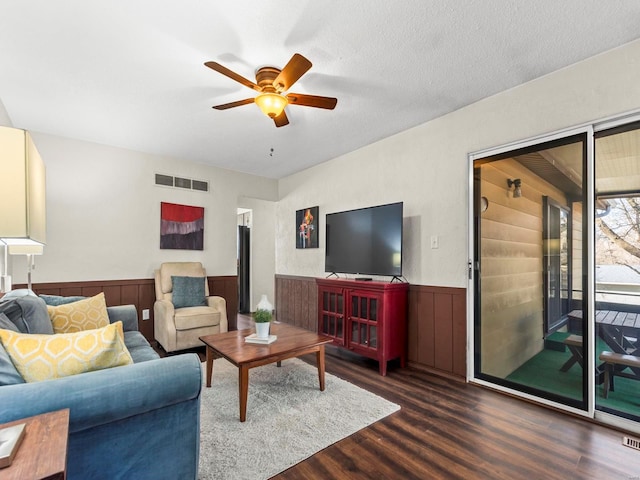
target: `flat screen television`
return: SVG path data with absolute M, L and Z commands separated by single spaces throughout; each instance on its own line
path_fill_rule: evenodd
M 402 276 L 403 206 L 403 202 L 395 203 L 328 214 L 326 215 L 325 264 L 325 272 L 388 276 Z

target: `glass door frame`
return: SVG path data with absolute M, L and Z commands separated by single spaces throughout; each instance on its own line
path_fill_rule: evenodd
M 573 407 L 476 377 L 476 359 L 481 353 L 475 349 L 475 336 L 479 333 L 475 327 L 477 301 L 476 288 L 479 283 L 475 273 L 478 267 L 474 263 L 477 257 L 474 225 L 475 217 L 474 205 L 477 201 L 476 196 L 480 193 L 475 191 L 474 166 L 475 161 L 517 150 L 524 149 L 578 135 L 585 135 L 586 163 L 585 176 L 583 180 L 584 201 L 583 212 L 583 228 L 585 243 L 583 247 L 586 251 L 585 271 L 582 272 L 583 293 L 586 297 L 585 308 L 585 322 L 589 322 L 593 317 L 595 292 L 594 219 L 594 132 L 592 124 L 581 126 L 531 138 L 480 151 L 473 152 L 468 155 L 468 275 L 467 302 L 467 352 L 467 381 L 506 393 L 578 415 L 593 418 L 595 410 L 595 361 L 585 361 L 585 409 Z M 592 359 L 595 348 L 595 341 L 593 323 L 588 323 L 583 339 L 585 359 Z
M 616 116 L 593 123 L 593 128 L 594 134 L 604 131 L 626 126 L 630 124 L 640 122 L 640 112 L 637 111 Z M 623 430 L 634 432 L 640 434 L 640 423 L 625 418 L 614 414 L 594 409 L 594 417 L 596 420 Z M 595 308 L 595 277 L 593 277 L 591 282 L 593 291 L 593 303 Z M 593 236 L 595 242 L 595 213 L 591 214 L 594 231 Z M 595 359 L 591 358 L 589 362 L 591 364 L 595 375 Z M 595 185 L 591 185 L 592 196 L 595 196 Z M 592 256 L 595 265 L 595 247 Z M 592 144 L 595 150 L 595 136 Z M 592 166 L 592 172 L 596 169 Z

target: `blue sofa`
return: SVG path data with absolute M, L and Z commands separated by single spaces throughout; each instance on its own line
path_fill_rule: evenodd
M 6 422 L 64 408 L 70 408 L 70 420 L 67 465 L 67 479 L 196 479 L 198 470 L 200 417 L 201 365 L 197 354 L 184 354 L 161 359 L 138 330 L 137 312 L 133 305 L 108 307 L 110 322 L 121 320 L 125 331 L 125 341 L 135 364 L 30 384 L 7 375 L 6 353 L 0 342 L 0 399 L 0 423 Z M 23 332 L 36 333 L 37 326 L 47 308 L 43 299 L 36 297 L 21 297 L 0 303 L 0 314 L 5 312 L 4 321 L 8 318 Z M 57 301 L 53 296 L 48 301 Z

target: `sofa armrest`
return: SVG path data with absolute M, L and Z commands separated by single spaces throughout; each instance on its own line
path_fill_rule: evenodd
M 189 353 L 130 365 L 81 374 L 49 381 L 11 385 L 0 387 L 0 423 L 7 422 L 47 412 L 66 408 L 70 408 L 70 433 L 76 432 L 138 415 L 199 397 L 202 385 L 201 366 L 198 355 Z
M 121 305 L 119 306 L 115 306 L 107 307 L 108 316 L 111 324 L 117 321 L 122 321 L 124 331 L 139 331 L 138 318 L 136 307 L 133 305 Z

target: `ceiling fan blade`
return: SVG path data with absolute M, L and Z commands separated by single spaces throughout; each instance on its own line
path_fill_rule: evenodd
M 233 102 L 225 104 L 213 106 L 212 108 L 219 110 L 225 110 L 231 108 L 249 104 L 254 103 L 254 98 L 249 98 L 242 100 Z
M 327 109 L 333 110 L 337 103 L 337 98 L 328 97 L 294 93 L 290 93 L 286 95 L 286 97 L 290 104 L 312 107 Z
M 207 61 L 204 65 L 236 81 L 249 88 L 251 88 L 257 91 L 263 91 L 258 85 L 216 62 L 212 61 Z
M 281 127 L 289 124 L 289 122 L 286 114 L 284 110 L 283 110 L 281 114 L 278 116 L 274 118 L 274 122 L 276 126 L 277 127 Z
M 295 53 L 273 82 L 274 87 L 280 92 L 288 90 L 299 78 L 311 68 L 312 64 L 310 61 L 300 54 Z

